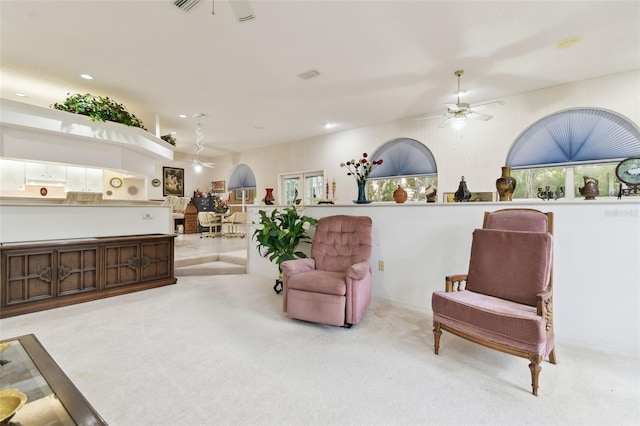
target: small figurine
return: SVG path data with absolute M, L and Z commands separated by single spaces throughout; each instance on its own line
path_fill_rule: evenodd
M 467 188 L 467 187 L 464 176 L 462 176 L 461 179 L 458 189 L 454 194 L 454 201 L 457 202 L 467 202 L 469 201 L 471 197 L 471 193 Z

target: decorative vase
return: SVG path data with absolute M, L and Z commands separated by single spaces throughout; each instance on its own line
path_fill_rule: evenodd
M 367 180 L 365 179 L 359 179 L 355 182 L 357 182 L 358 190 L 358 199 L 353 201 L 355 202 L 353 203 L 360 204 L 367 204 L 371 202 L 372 201 L 367 200 L 366 195 L 366 184 Z
M 264 201 L 266 205 L 273 205 L 275 198 L 273 194 L 273 188 L 266 188 L 266 194 L 262 201 Z
M 499 201 L 512 201 L 513 193 L 516 187 L 516 180 L 510 175 L 511 167 L 507 166 L 501 167 L 502 173 L 501 177 L 496 180 L 496 188 L 499 194 Z
M 393 193 L 393 199 L 394 199 L 396 203 L 404 203 L 407 199 L 408 194 L 407 193 L 401 186 L 402 185 L 398 185 L 398 187 Z
M 454 201 L 457 202 L 467 202 L 469 201 L 471 197 L 471 193 L 468 189 L 465 180 L 464 176 L 462 176 L 457 190 L 454 194 Z

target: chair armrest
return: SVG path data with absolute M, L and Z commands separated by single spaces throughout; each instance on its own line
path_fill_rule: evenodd
M 298 259 L 294 259 L 285 261 L 280 264 L 281 271 L 288 276 L 291 276 L 303 272 L 310 271 L 315 269 L 315 260 L 312 258 L 302 258 Z
M 460 291 L 465 289 L 468 276 L 467 274 L 461 274 L 457 275 L 445 276 L 445 291 L 448 292 Z
M 553 328 L 553 293 L 552 289 L 548 288 L 548 289 L 536 295 L 537 303 L 537 314 L 541 316 L 545 319 L 546 323 L 545 328 L 547 332 L 551 331 Z
M 346 272 L 346 275 L 350 278 L 354 280 L 361 280 L 366 277 L 370 270 L 370 264 L 367 262 L 359 262 L 349 267 Z

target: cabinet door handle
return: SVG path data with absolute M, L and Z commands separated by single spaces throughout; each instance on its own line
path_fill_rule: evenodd
M 53 278 L 54 270 L 54 269 L 49 266 L 44 266 L 39 273 L 39 278 L 47 282 L 51 282 Z
M 136 257 L 132 257 L 127 260 L 127 266 L 132 269 L 137 269 L 139 265 L 139 261 Z
M 62 281 L 71 275 L 71 269 L 63 265 L 61 265 L 58 270 L 58 278 L 61 282 Z
M 143 256 L 141 259 L 141 267 L 144 268 L 145 268 L 151 264 L 151 262 L 150 258 Z

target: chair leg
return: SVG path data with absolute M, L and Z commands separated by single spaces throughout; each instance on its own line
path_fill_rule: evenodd
M 557 363 L 556 353 L 555 346 L 549 354 L 549 359 L 550 363 L 555 364 Z
M 543 359 L 543 356 L 538 354 L 530 354 L 528 358 L 531 362 L 530 361 L 529 367 L 531 372 L 532 382 L 532 392 L 534 396 L 538 396 L 538 392 L 539 376 L 541 369 L 542 369 L 540 365 Z
M 434 321 L 433 323 L 434 327 L 433 331 L 434 335 L 434 351 L 437 356 L 439 353 L 440 338 L 442 334 L 441 328 L 439 322 Z

